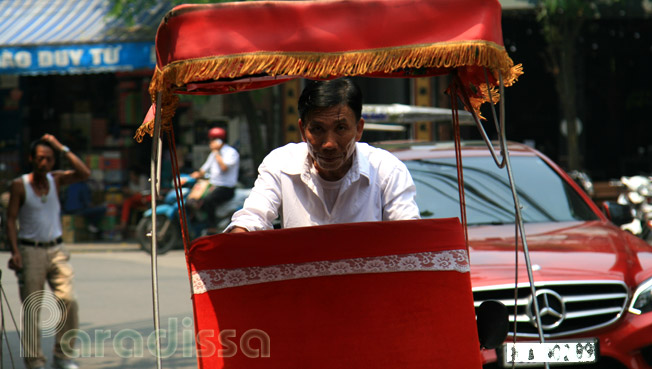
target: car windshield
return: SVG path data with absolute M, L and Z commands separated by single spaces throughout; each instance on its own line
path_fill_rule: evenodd
M 597 216 L 583 199 L 557 173 L 538 157 L 512 157 L 510 161 L 522 210 L 523 222 L 551 222 L 596 220 Z M 463 157 L 465 197 L 468 225 L 515 223 L 513 199 L 506 170 L 498 168 L 491 157 Z M 460 213 L 456 164 L 454 158 L 441 158 L 406 161 L 417 188 L 417 202 L 423 218 L 431 218 L 460 217 Z

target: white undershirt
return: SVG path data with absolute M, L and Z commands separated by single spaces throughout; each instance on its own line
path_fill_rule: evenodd
M 48 172 L 47 177 L 49 188 L 48 194 L 44 197 L 36 195 L 30 183 L 28 174 L 23 175 L 22 178 L 25 190 L 25 202 L 20 208 L 18 218 L 20 226 L 18 232 L 18 237 L 24 239 L 47 242 L 54 240 L 62 235 L 60 212 L 60 204 L 57 192 L 57 188 L 52 175 Z
M 322 199 L 323 199 L 329 213 L 331 213 L 334 206 L 337 200 L 344 177 L 338 180 L 334 181 L 328 181 L 322 178 L 318 173 L 314 165 L 313 165 L 311 169 L 311 173 L 313 180 L 319 184 L 318 189 L 322 192 L 321 195 Z

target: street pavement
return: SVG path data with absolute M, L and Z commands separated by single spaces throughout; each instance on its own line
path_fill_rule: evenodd
M 72 244 L 66 245 L 71 253 L 71 262 L 75 270 L 75 289 L 78 297 L 80 320 L 80 329 L 77 361 L 81 368 L 156 368 L 152 296 L 151 257 L 140 249 L 136 243 L 124 242 L 111 243 Z M 163 368 L 197 368 L 193 337 L 194 333 L 190 286 L 183 250 L 174 250 L 158 257 L 159 306 L 160 326 L 163 334 L 161 362 Z M 16 323 L 20 327 L 21 304 L 18 295 L 17 280 L 13 272 L 6 268 L 10 253 L 0 251 L 0 262 L 2 289 L 2 309 L 5 331 L 2 344 L 2 368 L 25 368 L 21 358 Z M 43 338 L 42 346 L 50 368 L 53 337 L 49 336 Z M 43 308 L 41 316 L 42 324 L 47 324 L 50 315 L 49 310 Z

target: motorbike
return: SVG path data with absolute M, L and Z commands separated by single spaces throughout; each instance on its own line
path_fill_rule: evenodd
M 227 227 L 234 212 L 241 208 L 252 189 L 237 187 L 233 198 L 221 204 L 214 209 L 217 222 L 212 224 L 208 224 L 206 215 L 203 210 L 192 207 L 186 206 L 186 214 L 189 236 L 193 238 L 208 235 L 211 228 L 222 230 Z M 163 201 L 156 206 L 157 246 L 157 253 L 163 254 L 173 249 L 183 247 L 183 242 L 179 218 L 179 207 L 175 191 L 171 190 L 165 194 Z M 142 249 L 151 254 L 152 209 L 148 209 L 143 214 L 136 227 L 136 237 Z M 198 185 L 198 181 L 188 175 L 181 175 L 181 194 L 185 200 L 190 194 L 194 186 Z
M 620 179 L 626 190 L 624 193 L 620 194 L 617 200 L 618 203 L 629 206 L 632 212 L 633 218 L 632 222 L 623 224 L 621 228 L 643 239 L 647 242 L 652 245 L 652 177 L 638 175 L 629 177 L 624 176 Z
M 589 175 L 585 172 L 577 170 L 573 170 L 568 172 L 569 176 L 591 197 L 595 196 L 595 192 L 593 182 Z

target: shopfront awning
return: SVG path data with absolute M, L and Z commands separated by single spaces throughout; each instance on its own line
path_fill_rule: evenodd
M 166 1 L 159 2 L 153 7 L 142 11 L 134 17 L 133 25 L 124 20 L 109 15 L 110 5 L 109 0 L 1 0 L 0 5 L 0 74 L 28 75 L 113 72 L 154 68 L 156 60 L 154 52 L 154 37 L 160 21 L 170 8 L 170 3 Z

